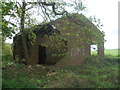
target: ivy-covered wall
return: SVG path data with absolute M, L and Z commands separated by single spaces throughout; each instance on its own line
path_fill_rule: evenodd
M 90 45 L 97 44 L 98 46 L 98 53 L 99 57 L 102 57 L 104 54 L 104 33 L 99 30 L 96 26 L 83 15 L 74 14 L 73 13 L 72 18 L 63 17 L 63 18 L 55 20 L 55 21 L 50 23 L 50 24 L 55 26 L 56 29 L 60 31 L 60 34 L 52 33 L 54 34 L 48 35 L 42 35 L 40 32 L 37 36 L 36 34 L 36 39 L 34 40 L 34 44 L 29 47 L 29 51 L 30 57 L 29 62 L 32 64 L 38 63 L 40 59 L 39 56 L 40 55 L 39 50 L 39 46 L 41 45 L 45 47 L 46 47 L 45 50 L 46 54 L 46 58 L 45 62 L 49 63 L 53 62 L 54 63 L 58 63 L 55 65 L 74 65 L 79 64 L 84 61 L 84 60 L 90 56 Z M 23 49 L 22 48 L 19 43 L 20 43 L 20 41 L 16 43 L 16 41 L 14 41 L 15 46 L 17 47 L 14 52 L 15 53 L 20 55 L 20 58 L 22 54 L 21 53 Z M 47 31 L 49 28 L 47 27 L 43 28 Z M 40 31 L 39 29 L 38 32 Z M 51 31 L 50 29 L 49 31 Z

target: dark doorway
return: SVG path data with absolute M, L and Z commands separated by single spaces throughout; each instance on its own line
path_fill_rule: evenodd
M 38 64 L 44 64 L 46 59 L 46 47 L 45 46 L 41 46 L 40 44 L 39 49 L 39 54 L 38 59 L 39 57 L 38 61 L 39 59 Z

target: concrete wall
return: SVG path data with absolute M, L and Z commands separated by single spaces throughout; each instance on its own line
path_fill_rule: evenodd
M 39 58 L 39 47 L 42 43 L 46 41 L 46 38 L 42 38 L 41 36 L 37 36 L 35 43 L 32 47 L 31 45 L 30 52 L 30 62 L 34 64 L 38 64 Z M 60 60 L 63 56 L 60 57 L 56 56 L 53 57 L 52 54 L 56 54 L 59 52 L 57 50 L 53 49 L 54 47 L 51 49 L 50 47 L 46 47 L 46 57 L 47 55 L 45 62 L 48 63 L 53 63 L 54 64 Z
M 71 36 L 66 37 L 68 41 L 67 43 L 68 55 L 67 55 L 58 62 L 57 63 L 56 65 L 60 66 L 63 65 L 63 66 L 66 65 L 76 65 L 81 63 L 84 62 L 85 59 L 90 56 L 90 51 L 91 53 L 90 48 L 90 44 L 86 44 L 83 40 L 79 40 L 84 38 L 84 34 L 83 34 L 84 32 L 82 28 L 81 30 L 82 27 L 83 28 L 81 25 L 81 28 L 80 28 L 80 26 L 75 24 L 73 20 L 67 18 L 64 20 L 59 20 L 55 22 L 54 23 L 55 26 L 61 31 L 61 35 L 66 36 L 68 32 L 69 34 L 70 32 Z M 79 36 L 78 37 L 73 35 L 77 32 L 79 32 Z

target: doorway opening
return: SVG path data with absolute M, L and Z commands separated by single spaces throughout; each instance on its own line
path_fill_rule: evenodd
M 39 49 L 38 54 L 38 61 L 39 59 L 38 64 L 45 64 L 46 56 L 46 47 L 45 46 L 41 46 L 40 44 L 38 51 Z

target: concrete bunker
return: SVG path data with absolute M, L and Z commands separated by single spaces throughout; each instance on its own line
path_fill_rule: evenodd
M 98 58 L 102 60 L 104 57 L 104 36 L 102 32 L 90 21 L 83 15 L 81 14 L 72 14 L 72 17 L 81 25 L 76 25 L 72 18 L 66 18 L 68 17 L 58 19 L 53 22 L 48 23 L 43 25 L 37 25 L 37 27 L 33 29 L 33 31 L 36 35 L 36 37 L 35 42 L 33 46 L 28 46 L 30 59 L 29 60 L 30 63 L 33 64 L 42 64 L 60 65 L 66 66 L 67 65 L 77 65 L 86 60 L 86 58 L 90 56 L 91 49 L 91 45 L 97 44 L 98 50 Z M 62 48 L 61 46 L 61 50 L 56 50 L 55 47 L 45 47 L 41 45 L 42 43 L 46 41 L 46 37 L 45 39 L 44 35 L 50 35 L 54 32 L 61 36 L 66 38 L 67 41 L 62 40 L 64 39 L 59 40 L 59 42 L 63 42 L 65 44 Z M 21 36 L 19 32 L 14 38 L 13 45 L 14 45 L 13 49 L 14 57 L 19 56 L 21 60 L 22 59 L 24 58 L 24 53 L 21 41 Z M 54 54 L 58 54 L 61 52 L 58 52 L 63 50 L 66 49 L 66 51 L 61 53 L 63 53 L 63 54 L 67 52 L 68 53 L 64 56 L 56 57 L 58 56 L 53 57 L 52 55 Z M 75 37 L 68 37 L 69 33 L 73 33 L 78 32 L 77 36 Z M 78 40 L 78 39 L 82 39 L 81 41 L 77 42 Z M 54 44 L 56 42 L 50 42 Z M 84 46 L 82 49 L 81 46 Z M 56 28 L 52 27 L 55 26 Z M 73 46 L 76 45 L 76 47 Z M 52 50 L 49 49 L 53 48 L 52 49 Z M 67 33 L 67 37 L 66 35 Z M 79 38 L 78 37 L 79 35 Z M 90 43 L 87 43 L 88 42 Z

